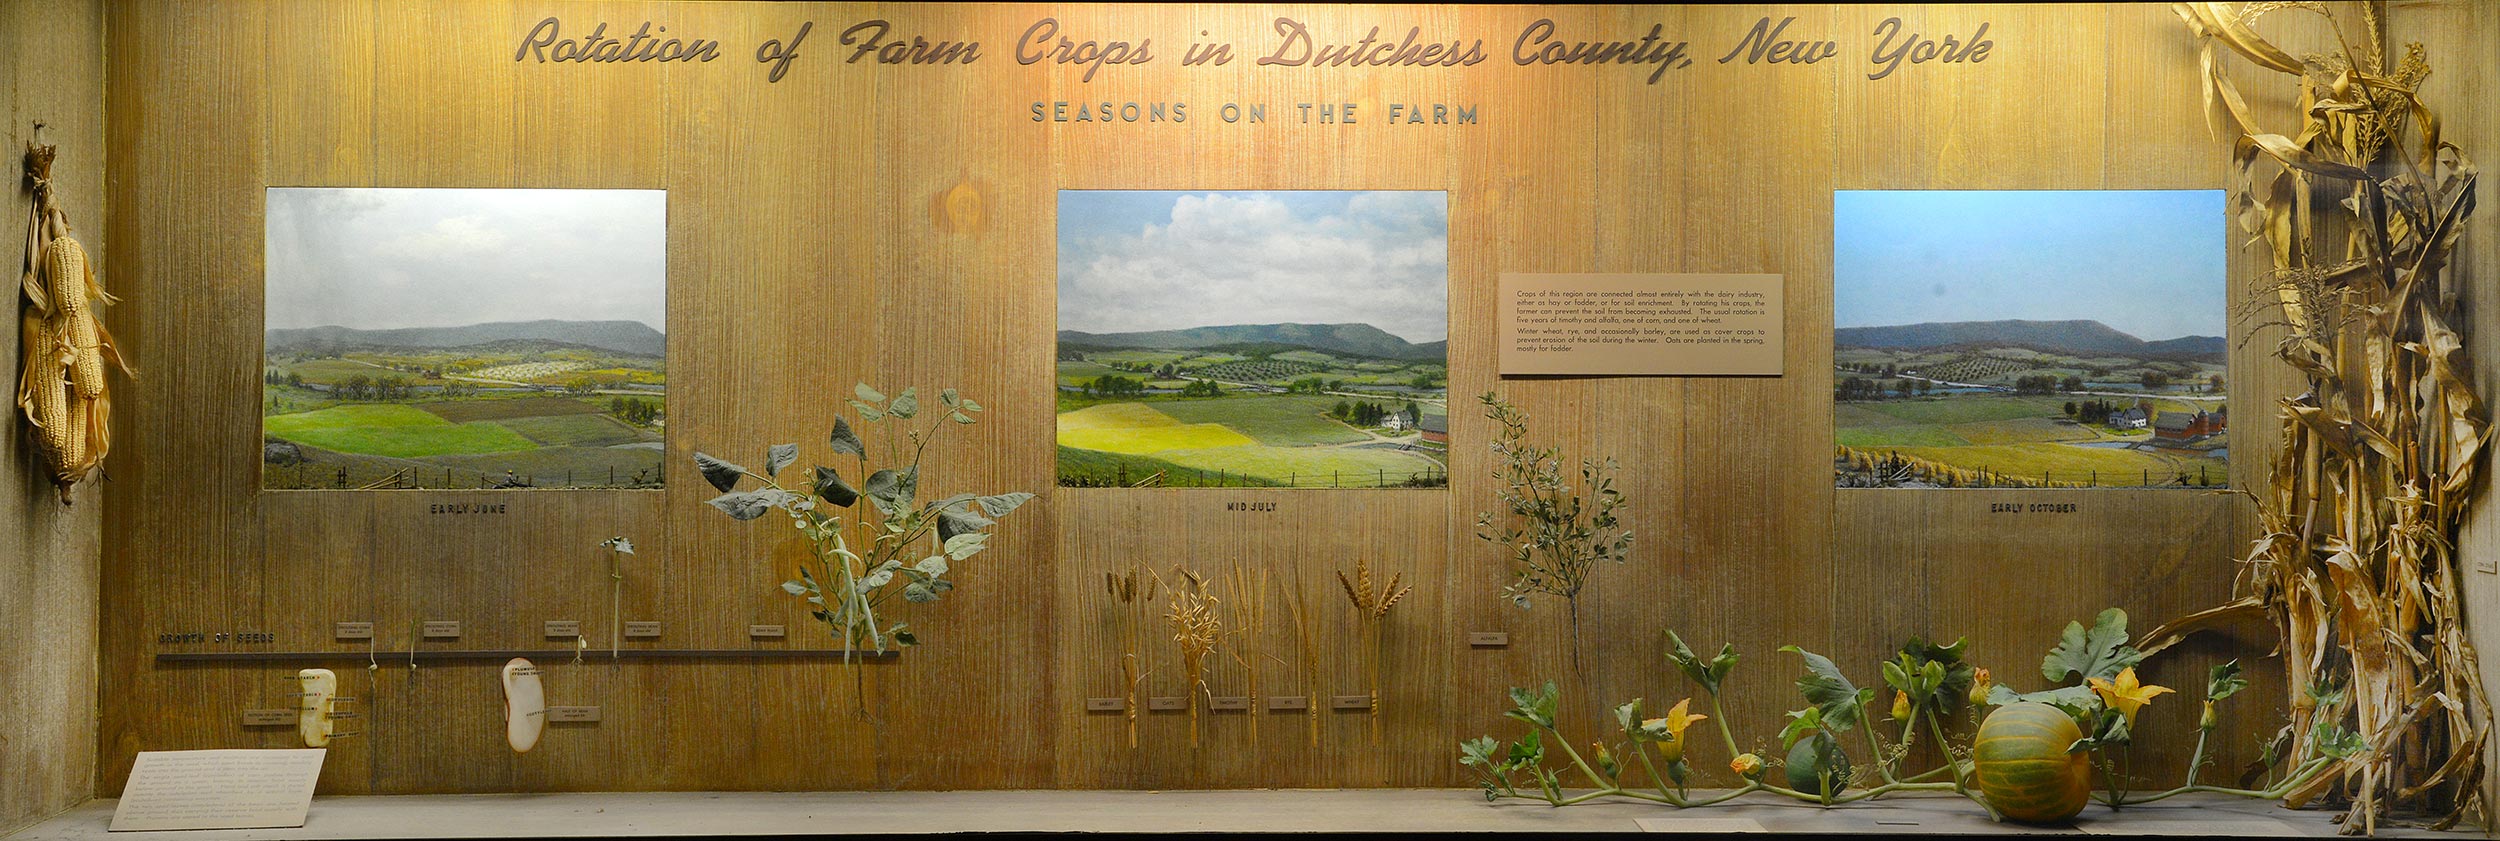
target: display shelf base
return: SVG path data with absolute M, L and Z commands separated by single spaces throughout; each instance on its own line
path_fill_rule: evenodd
M 1680 811 L 1637 803 L 1594 803 L 1558 809 L 1525 800 L 1488 803 L 1473 789 L 1372 789 L 1362 790 L 838 792 L 641 792 L 320 797 L 302 828 L 106 834 L 116 801 L 101 798 L 9 836 L 4 841 L 235 841 L 239 839 L 372 838 L 567 838 L 645 836 L 810 836 L 1016 832 L 1152 835 L 1221 832 L 1328 833 L 1626 833 L 1717 834 L 1733 832 L 1903 835 L 2042 834 L 2249 837 L 2333 836 L 2337 811 L 2283 809 L 2272 802 L 2192 794 L 2116 812 L 2090 806 L 2072 829 L 1990 823 L 1973 803 L 1948 795 L 1909 795 L 1831 809 L 1759 796 L 1720 806 Z M 2380 837 L 2481 838 L 2480 832 L 2444 832 L 2381 826 Z

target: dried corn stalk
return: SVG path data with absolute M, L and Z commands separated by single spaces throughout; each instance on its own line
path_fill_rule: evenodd
M 1363 646 L 1367 654 L 1367 674 L 1369 686 L 1369 735 L 1374 745 L 1381 743 L 1381 670 L 1383 658 L 1383 621 L 1389 612 L 1413 587 L 1399 587 L 1402 574 L 1392 575 L 1386 583 L 1376 583 L 1368 559 L 1358 559 L 1355 574 L 1350 577 L 1342 570 L 1337 573 L 1341 586 L 1362 622 Z
M 2473 500 L 2476 474 L 2489 433 L 2485 409 L 2467 379 L 2456 280 L 2444 271 L 2472 209 L 2476 170 L 2460 149 L 2441 140 L 2437 116 L 2415 93 L 2429 69 L 2417 43 L 2392 63 L 2381 46 L 2377 5 L 2362 4 L 2368 41 L 2344 43 L 2339 54 L 2295 57 L 2255 33 L 2249 24 L 2268 12 L 2292 8 L 2321 15 L 2343 35 L 2331 11 L 2318 3 L 2177 3 L 2175 7 L 2202 44 L 2206 100 L 2218 127 L 2229 126 L 2243 182 L 2233 190 L 2232 210 L 2242 228 L 2269 247 L 2272 267 L 2260 294 L 2287 333 L 2276 353 L 2306 376 L 2309 392 L 2282 402 L 2283 446 L 2259 502 L 2263 533 L 2246 559 L 2239 600 L 2156 632 L 2147 649 L 2163 646 L 2195 626 L 2234 614 L 2267 615 L 2278 628 L 2290 678 L 2292 721 L 2279 738 L 2292 761 L 2338 755 L 2338 772 L 2287 798 L 2294 806 L 2338 789 L 2352 801 L 2344 832 L 2373 834 L 2382 815 L 2395 808 L 2429 810 L 2440 829 L 2488 812 L 2480 787 L 2491 712 L 2465 629 L 2454 537 Z M 2297 81 L 2301 122 L 2290 134 L 2265 131 L 2224 69 L 2225 51 Z
M 33 196 L 21 286 L 27 302 L 22 317 L 22 365 L 18 404 L 35 429 L 39 449 L 64 504 L 71 504 L 73 487 L 91 474 L 109 450 L 109 400 L 103 365 L 108 359 L 129 373 L 110 336 L 97 317 L 97 308 L 117 301 L 97 284 L 87 252 L 70 234 L 65 214 L 56 205 L 50 174 L 56 147 L 28 145 L 25 168 Z

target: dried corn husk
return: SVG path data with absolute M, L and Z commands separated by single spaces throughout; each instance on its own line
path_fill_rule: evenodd
M 2392 63 L 2381 47 L 2377 4 L 2361 4 L 2368 37 L 2344 40 L 2339 54 L 2292 56 L 2250 26 L 2268 12 L 2297 9 L 2341 25 L 2323 4 L 2196 2 L 2175 7 L 2202 46 L 2205 98 L 2216 129 L 2236 136 L 2233 216 L 2272 256 L 2260 295 L 2286 333 L 2276 354 L 2307 377 L 2309 391 L 2281 404 L 2283 446 L 2258 499 L 2262 535 L 2250 549 L 2234 602 L 2181 619 L 2147 637 L 2143 650 L 2157 651 L 2201 626 L 2262 611 L 2276 626 L 2291 681 L 2290 762 L 2322 756 L 2321 730 L 2357 733 L 2363 749 L 2335 760 L 2336 772 L 2285 799 L 2294 805 L 2338 791 L 2352 802 L 2344 832 L 2371 833 L 2393 809 L 2426 810 L 2438 828 L 2489 817 L 2480 786 L 2492 712 L 2464 625 L 2455 537 L 2471 504 L 2490 427 L 2486 409 L 2466 378 L 2457 281 L 2443 272 L 2471 211 L 2476 169 L 2459 148 L 2440 139 L 2438 117 L 2415 93 L 2430 69 L 2418 44 Z M 2301 122 L 2294 132 L 2267 131 L 2223 67 L 2233 53 L 2261 69 L 2296 77 Z
M 71 236 L 65 215 L 55 204 L 49 175 L 55 147 L 30 145 L 25 164 L 34 195 L 21 288 L 27 302 L 21 317 L 21 379 L 17 403 L 34 428 L 37 447 L 65 505 L 71 503 L 73 487 L 90 476 L 109 450 L 110 397 L 103 372 L 107 361 L 129 373 L 112 338 L 97 317 L 98 307 L 117 301 L 102 290 L 85 247 Z

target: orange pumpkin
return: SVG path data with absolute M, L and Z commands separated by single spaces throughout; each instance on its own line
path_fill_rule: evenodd
M 2026 702 L 2006 706 L 1992 712 L 1983 723 L 1973 744 L 1976 783 L 1989 804 L 2007 818 L 2024 823 L 2060 823 L 2074 818 L 2088 801 L 2091 790 L 2091 770 L 2087 752 L 2068 753 L 2067 747 L 2084 735 L 2068 713 L 2047 704 Z

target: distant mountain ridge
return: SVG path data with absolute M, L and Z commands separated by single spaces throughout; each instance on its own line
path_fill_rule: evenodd
M 453 327 L 431 327 L 370 330 L 337 326 L 267 330 L 266 350 L 273 351 L 304 347 L 335 348 L 454 348 L 513 341 L 540 341 L 576 345 L 640 356 L 664 356 L 666 341 L 662 332 L 640 322 L 627 320 L 575 321 L 549 319 L 517 322 L 492 322 Z
M 1068 330 L 1059 331 L 1058 339 L 1061 344 L 1113 348 L 1133 348 L 1187 350 L 1211 349 L 1229 345 L 1293 345 L 1326 352 L 1390 359 L 1446 359 L 1446 340 L 1415 344 L 1366 323 L 1313 324 L 1281 323 L 1277 324 L 1208 326 L 1173 330 L 1099 334 Z
M 1841 347 L 1884 348 L 1923 348 L 1974 345 L 2016 346 L 2089 355 L 2104 354 L 2220 360 L 2228 354 L 2227 339 L 2211 336 L 2186 336 L 2149 342 L 2094 320 L 2037 321 L 2023 320 L 1932 322 L 1902 325 L 1836 328 L 1835 345 Z

